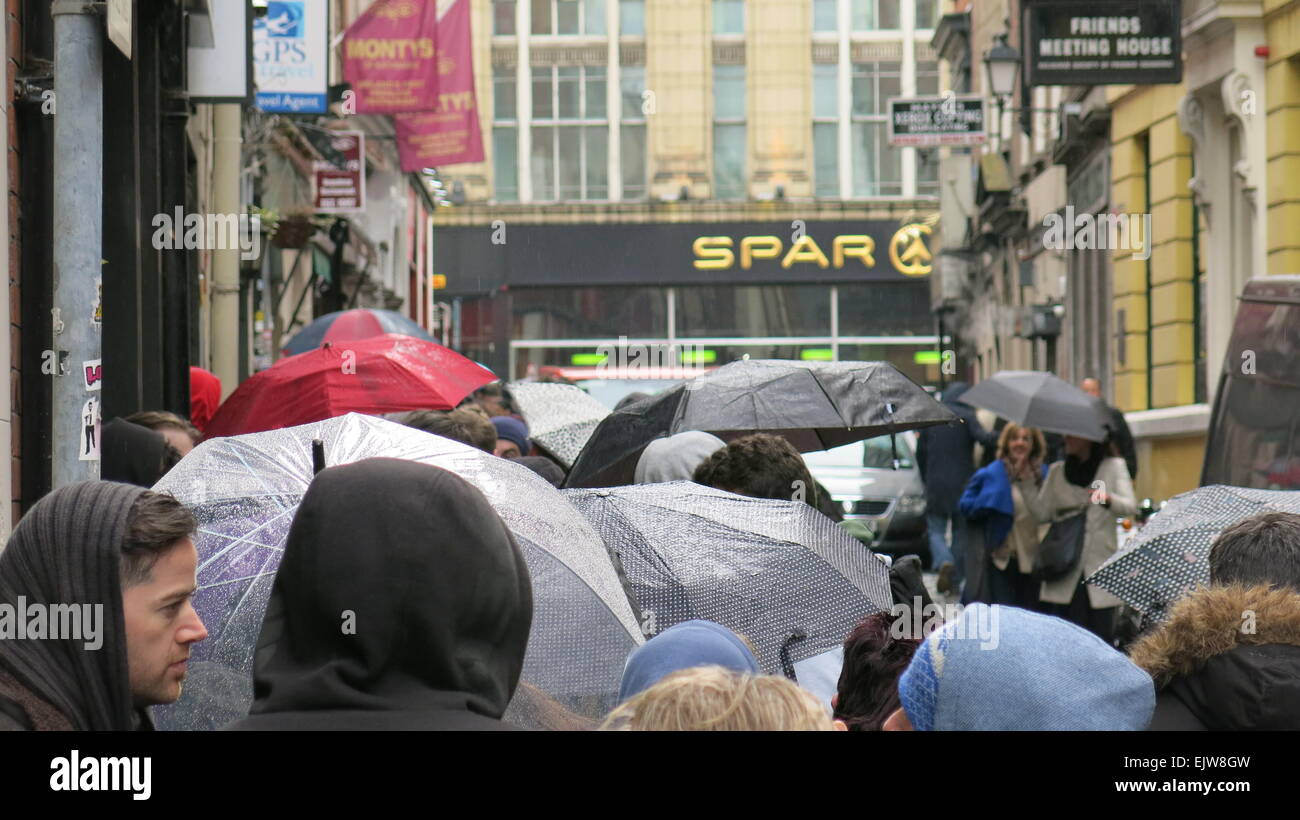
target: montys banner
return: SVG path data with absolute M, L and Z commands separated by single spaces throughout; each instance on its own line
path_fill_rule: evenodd
M 435 0 L 379 0 L 347 29 L 344 39 L 343 58 L 344 78 L 356 95 L 356 114 L 391 114 L 434 110 L 438 105 L 439 83 L 439 62 L 437 50 L 437 13 Z
M 403 171 L 408 172 L 430 167 L 484 161 L 484 155 L 473 71 L 470 19 L 470 0 L 454 0 L 437 20 L 437 47 L 440 71 L 437 104 L 432 110 L 416 111 L 394 115 L 398 146 Z

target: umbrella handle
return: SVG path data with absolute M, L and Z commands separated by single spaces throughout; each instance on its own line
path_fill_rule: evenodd
M 795 628 L 782 644 L 779 654 L 783 673 L 785 677 L 797 683 L 797 679 L 792 661 L 790 657 L 790 650 L 794 644 L 807 638 L 807 633 L 800 628 Z
M 312 451 L 313 471 L 313 475 L 318 474 L 326 467 L 324 445 L 322 439 L 314 439 L 311 445 Z

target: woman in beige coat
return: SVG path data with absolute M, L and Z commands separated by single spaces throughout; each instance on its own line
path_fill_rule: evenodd
M 1020 480 L 1018 486 L 1026 504 L 1041 523 L 1053 522 L 1087 509 L 1083 550 L 1079 563 L 1061 578 L 1042 582 L 1040 590 L 1043 611 L 1073 622 L 1095 633 L 1108 642 L 1112 641 L 1117 608 L 1122 601 L 1101 588 L 1083 583 L 1083 579 L 1098 569 L 1118 548 L 1116 517 L 1137 514 L 1137 503 L 1126 465 L 1111 442 L 1098 443 L 1067 435 L 1065 439 L 1066 458 L 1051 465 L 1047 477 L 1040 488 L 1035 488 L 1032 481 Z

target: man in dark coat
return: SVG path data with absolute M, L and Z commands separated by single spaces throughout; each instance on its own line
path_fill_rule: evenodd
M 500 720 L 519 682 L 533 614 L 532 583 L 519 545 L 481 492 L 454 473 L 427 464 L 388 458 L 375 458 L 323 470 L 314 478 L 295 516 L 273 586 L 255 656 L 254 701 L 249 716 L 228 728 L 243 730 L 490 730 L 506 728 Z
M 197 526 L 193 515 L 172 497 L 117 482 L 87 481 L 63 486 L 41 499 L 18 524 L 0 556 L 0 730 L 98 730 L 125 731 L 153 728 L 145 707 L 176 701 L 180 696 L 192 645 L 208 635 L 189 601 L 195 589 L 197 555 L 190 536 Z
M 939 592 L 959 591 L 963 577 L 962 554 L 966 523 L 956 508 L 968 481 L 975 471 L 973 447 L 976 442 L 988 449 L 995 447 L 996 439 L 977 420 L 974 408 L 960 401 L 960 397 L 970 388 L 966 382 L 952 382 L 943 393 L 943 404 L 958 416 L 959 421 L 923 429 L 919 434 L 917 450 L 917 465 L 926 490 L 927 520 L 931 548 L 932 568 L 940 571 Z M 951 521 L 952 544 L 947 543 L 946 532 Z
M 1150 730 L 1300 730 L 1300 515 L 1274 512 L 1248 518 L 1224 530 L 1214 544 L 1209 558 L 1211 585 L 1194 591 L 1173 606 L 1165 623 L 1130 647 L 1131 660 L 1150 674 L 1157 685 L 1157 703 Z
M 1108 411 L 1110 419 L 1107 425 L 1111 432 L 1112 437 L 1126 463 L 1130 478 L 1136 480 L 1138 466 L 1134 439 L 1128 426 L 1122 411 L 1105 403 L 1102 395 L 1099 380 L 1092 378 L 1085 378 L 1079 385 L 1082 390 L 1102 402 Z

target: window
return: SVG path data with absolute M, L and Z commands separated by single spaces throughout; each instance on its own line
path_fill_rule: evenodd
M 813 0 L 813 32 L 836 32 L 838 28 L 837 0 Z
M 813 127 L 815 195 L 819 197 L 835 197 L 839 196 L 838 121 L 838 71 L 836 65 L 818 63 L 813 65 L 813 84 L 814 118 Z
M 869 63 L 854 63 L 852 67 L 852 133 L 851 140 L 853 180 L 853 196 L 860 197 L 902 194 L 901 150 L 888 145 L 887 120 L 888 98 L 900 96 L 901 66 L 896 62 L 873 62 Z
M 493 0 L 492 6 L 493 12 L 493 33 L 497 35 L 516 35 L 516 0 Z
M 644 198 L 648 192 L 646 178 L 646 115 L 644 110 L 645 66 L 623 66 L 621 72 L 621 93 L 620 160 L 624 200 Z
M 915 28 L 920 29 L 931 29 L 935 27 L 936 21 L 936 0 L 915 0 Z
M 676 333 L 681 338 L 702 337 L 805 336 L 826 336 L 830 334 L 830 287 L 822 285 L 716 285 L 676 287 Z
M 918 96 L 939 96 L 939 68 L 937 62 L 927 61 L 917 61 L 916 66 L 916 90 Z
M 531 173 L 534 200 L 542 201 L 608 198 L 608 134 L 606 96 L 606 72 L 603 66 L 547 66 L 532 68 L 533 110 Z
M 744 34 L 744 0 L 713 0 L 712 4 L 713 18 L 713 33 L 717 35 Z
M 494 126 L 492 135 L 493 139 L 493 156 L 495 200 L 503 202 L 518 201 L 517 127 Z
M 512 121 L 516 119 L 516 72 L 513 67 L 499 66 L 493 66 L 493 83 L 494 121 L 507 120 Z
M 851 13 L 851 27 L 853 31 L 896 30 L 900 28 L 900 21 L 899 0 L 852 0 Z
M 718 199 L 741 198 L 746 197 L 746 157 L 747 139 L 745 121 L 745 65 L 714 65 L 714 127 L 713 131 L 714 195 Z
M 531 0 L 531 34 L 536 35 L 602 35 L 606 33 L 604 6 L 604 0 Z
M 645 0 L 620 0 L 619 6 L 620 12 L 620 35 L 645 36 Z
M 514 67 L 493 66 L 493 168 L 494 198 L 501 202 L 517 201 L 519 197 L 518 185 L 516 73 Z

